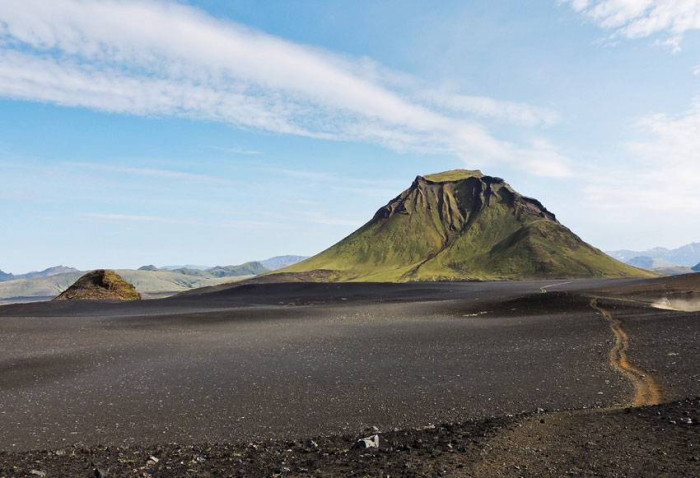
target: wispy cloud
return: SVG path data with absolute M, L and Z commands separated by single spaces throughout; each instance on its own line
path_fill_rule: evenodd
M 429 91 L 425 96 L 427 103 L 451 112 L 471 114 L 483 118 L 492 119 L 500 122 L 516 124 L 531 127 L 541 126 L 546 127 L 552 126 L 561 121 L 561 115 L 554 110 L 549 108 L 536 107 L 525 103 L 498 100 L 488 97 L 463 95 L 433 91 Z
M 203 221 L 194 219 L 152 215 L 109 213 L 86 213 L 78 215 L 82 218 L 97 221 L 114 222 L 120 222 L 143 223 L 185 226 L 224 228 L 234 228 L 253 229 L 264 228 L 272 226 L 277 227 L 278 225 L 271 222 L 248 220 L 239 220 L 223 219 L 215 222 L 209 221 Z
M 689 109 L 681 115 L 673 116 L 662 114 L 649 115 L 639 120 L 636 126 L 641 140 L 627 143 L 626 147 L 633 165 L 620 171 L 611 168 L 606 175 L 595 174 L 586 188 L 586 192 L 599 208 L 614 212 L 619 211 L 621 215 L 633 221 L 667 221 L 678 224 L 692 220 L 700 214 L 700 194 L 697 189 L 700 176 L 700 163 L 696 157 L 700 148 L 700 98 L 697 98 Z
M 70 162 L 65 165 L 79 168 L 80 170 L 89 169 L 95 171 L 100 171 L 147 177 L 157 178 L 161 179 L 212 184 L 230 185 L 235 183 L 234 181 L 227 179 L 209 175 L 200 174 L 169 170 L 152 168 L 130 167 L 123 167 L 91 163 L 77 162 Z
M 662 42 L 670 46 L 675 50 L 680 49 L 682 38 L 687 31 L 700 29 L 700 0 L 559 0 L 563 3 L 569 4 L 575 11 L 582 13 L 603 28 L 612 31 L 613 35 L 631 39 L 649 37 L 659 34 L 665 35 Z
M 319 171 L 299 170 L 283 168 L 265 168 L 265 171 L 270 173 L 308 181 L 322 182 L 324 187 L 339 190 L 388 199 L 395 196 L 398 189 L 406 185 L 399 182 L 348 177 L 344 177 L 331 173 Z
M 259 155 L 263 152 L 256 150 L 237 148 L 227 147 L 213 146 L 209 146 L 210 149 L 222 152 L 233 155 L 244 155 L 242 156 Z
M 197 225 L 196 221 L 161 216 L 145 215 L 122 214 L 100 213 L 87 213 L 79 215 L 83 218 L 102 221 L 107 221 L 149 223 L 188 225 Z
M 329 139 L 374 142 L 393 148 L 456 154 L 473 164 L 506 163 L 538 175 L 565 176 L 572 172 L 562 154 L 552 154 L 552 145 L 540 150 L 537 144 L 519 144 L 499 139 L 477 120 L 483 117 L 529 125 L 549 125 L 557 119 L 550 111 L 521 104 L 465 95 L 427 95 L 421 87 L 416 91 L 392 87 L 390 75 L 380 69 L 367 69 L 365 60 L 356 60 L 294 43 L 234 23 L 218 20 L 195 8 L 171 2 L 138 0 L 88 2 L 79 0 L 5 0 L 0 3 L 0 96 L 134 115 L 175 116 L 223 122 L 243 128 Z
M 338 226 L 346 226 L 354 228 L 361 226 L 364 221 L 349 219 L 328 215 L 320 212 L 304 211 L 298 210 L 300 211 L 291 211 L 291 216 L 296 218 L 299 222 L 321 225 Z

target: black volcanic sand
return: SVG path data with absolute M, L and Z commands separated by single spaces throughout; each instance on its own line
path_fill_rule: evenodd
M 539 477 L 584 476 L 645 477 L 655 476 L 700 477 L 700 397 L 658 406 L 615 410 L 590 410 L 567 412 L 545 412 L 401 430 L 379 431 L 379 449 L 358 449 L 354 445 L 358 439 L 378 432 L 367 429 L 364 434 L 324 436 L 311 439 L 188 445 L 171 443 L 157 446 L 103 447 L 73 446 L 50 451 L 0 452 L 0 476 L 82 476 L 205 477 L 226 476 L 239 477 L 386 476 Z
M 252 285 L 200 295 L 124 304 L 46 303 L 0 306 L 0 476 L 21 476 L 33 470 L 59 476 L 88 476 L 92 461 L 118 475 L 191 476 L 350 475 L 400 475 L 529 476 L 559 476 L 569 471 L 579 475 L 640 476 L 665 472 L 671 476 L 699 476 L 698 400 L 623 412 L 598 409 L 624 406 L 633 394 L 632 384 L 609 365 L 608 356 L 614 340 L 609 326 L 580 292 L 626 281 L 531 282 L 379 285 L 365 284 L 284 284 Z M 698 346 L 700 315 L 620 306 L 607 300 L 604 305 L 623 321 L 632 342 L 630 357 L 640 367 L 655 371 L 669 400 L 700 396 Z M 382 430 L 380 451 L 346 450 L 373 425 Z M 414 430 L 433 423 L 452 423 L 432 429 Z M 319 448 L 310 447 L 303 437 L 313 437 Z M 549 412 L 530 416 L 538 407 Z M 650 460 L 659 468 L 642 467 Z M 58 454 L 30 450 L 58 450 Z

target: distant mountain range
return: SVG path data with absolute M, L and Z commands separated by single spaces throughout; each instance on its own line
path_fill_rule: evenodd
M 307 259 L 308 257 L 304 256 L 292 255 L 286 255 L 284 256 L 278 256 L 270 258 L 265 260 L 259 261 L 262 266 L 271 271 L 278 270 L 295 264 Z
M 61 266 L 56 266 L 40 271 L 30 272 L 25 274 L 17 275 L 6 273 L 0 270 L 0 282 L 5 281 L 24 279 L 34 279 L 54 276 L 56 275 L 74 272 L 79 272 L 76 268 Z
M 170 266 L 166 268 L 161 268 L 151 265 L 143 266 L 138 269 L 140 271 L 148 271 L 150 272 L 165 271 L 191 276 L 200 277 L 215 277 L 219 278 L 228 277 L 233 277 L 245 275 L 256 275 L 271 271 L 265 267 L 259 262 L 249 262 L 240 265 L 232 266 L 219 266 L 202 268 L 196 267 L 174 267 Z
M 261 261 L 250 262 L 234 266 L 198 267 L 175 267 L 171 270 L 150 265 L 143 266 L 137 270 L 122 269 L 115 272 L 135 286 L 138 292 L 146 298 L 162 297 L 201 287 L 211 286 L 244 279 L 268 272 L 281 265 L 292 264 L 305 258 L 301 256 L 280 256 Z M 85 272 L 70 267 L 58 266 L 42 271 L 19 275 L 0 272 L 0 301 L 5 302 L 32 300 L 44 300 L 52 298 L 62 293 L 82 276 Z M 271 268 L 265 267 L 266 262 Z
M 237 266 L 216 266 L 194 265 L 190 264 L 184 265 L 173 265 L 158 267 L 152 265 L 144 266 L 139 270 L 150 270 L 203 271 L 210 271 L 216 269 L 236 267 L 243 267 L 247 265 L 257 269 L 259 264 L 265 269 L 257 273 L 277 270 L 300 262 L 308 258 L 307 256 L 289 255 L 277 256 L 265 260 L 253 261 Z
M 479 171 L 455 170 L 426 176 L 418 176 L 410 187 L 379 210 L 368 223 L 332 247 L 309 259 L 266 276 L 260 280 L 353 281 L 393 282 L 450 280 L 479 280 L 541 278 L 626 277 L 646 277 L 651 273 L 617 261 L 586 243 L 562 224 L 537 200 L 520 195 L 502 179 L 485 175 Z
M 625 250 L 610 251 L 608 254 L 617 259 L 628 264 L 647 269 L 670 273 L 687 273 L 693 271 L 700 272 L 692 268 L 700 266 L 700 243 L 692 243 L 675 249 L 671 249 L 659 247 L 643 251 Z

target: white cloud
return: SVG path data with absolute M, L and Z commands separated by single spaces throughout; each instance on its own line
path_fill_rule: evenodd
M 269 222 L 245 220 L 220 220 L 207 222 L 183 218 L 176 218 L 164 216 L 112 213 L 83 213 L 80 217 L 91 220 L 110 222 L 124 222 L 141 223 L 204 227 L 223 228 L 261 228 L 273 226 L 275 227 L 278 225 Z
M 150 177 L 169 180 L 176 180 L 209 184 L 234 185 L 234 181 L 214 176 L 153 168 L 131 167 L 125 167 L 79 162 L 70 162 L 65 164 L 70 167 L 76 167 L 81 170 L 86 169 L 146 177 Z
M 398 149 L 411 149 L 458 154 L 470 162 L 507 163 L 538 174 L 559 176 L 571 173 L 561 155 L 553 154 L 549 146 L 543 150 L 499 140 L 474 119 L 483 117 L 530 126 L 546 126 L 558 121 L 555 112 L 518 103 L 471 96 L 429 94 L 426 102 L 423 88 L 406 91 L 391 84 L 403 75 L 394 75 L 366 60 L 354 60 L 268 35 L 235 23 L 218 20 L 194 8 L 171 2 L 151 0 L 111 0 L 95 1 L 73 0 L 3 0 L 0 4 L 0 96 L 124 114 L 183 117 L 223 122 L 243 128 L 331 139 L 374 142 Z M 547 165 L 531 163 L 545 153 Z
M 281 168 L 264 168 L 265 171 L 273 174 L 285 176 L 306 181 L 321 182 L 325 188 L 349 192 L 366 197 L 370 196 L 382 198 L 387 200 L 393 197 L 406 185 L 395 181 L 375 180 L 347 177 L 320 171 L 296 170 Z
M 252 150 L 248 149 L 227 147 L 213 146 L 209 146 L 210 149 L 222 152 L 233 155 L 242 155 L 246 156 L 253 155 L 259 155 L 263 152 L 256 150 Z
M 513 123 L 530 127 L 543 126 L 547 127 L 552 126 L 560 121 L 560 115 L 553 109 L 537 107 L 523 103 L 496 100 L 492 98 L 479 96 L 473 96 L 436 92 L 426 93 L 426 100 L 434 106 L 454 112 L 472 114 L 479 117 L 493 119 L 502 122 Z
M 683 35 L 689 31 L 700 29 L 700 0 L 559 0 L 570 5 L 576 11 L 582 13 L 603 28 L 613 31 L 615 35 L 631 39 L 648 37 L 659 34 L 665 34 L 664 43 L 671 46 L 675 50 L 679 49 Z
M 626 145 L 632 159 L 632 166 L 619 171 L 611 169 L 604 175 L 599 173 L 592 177 L 586 192 L 599 208 L 624 216 L 631 221 L 649 221 L 679 225 L 694 220 L 700 213 L 700 191 L 697 186 L 700 175 L 700 162 L 697 155 L 700 148 L 700 98 L 697 98 L 687 112 L 677 116 L 661 114 L 651 115 L 640 120 L 637 125 L 642 140 L 631 142 Z
M 335 226 L 344 226 L 356 228 L 362 225 L 364 221 L 345 219 L 341 217 L 337 217 L 319 212 L 305 211 L 290 211 L 291 215 L 296 217 L 300 222 L 313 224 Z
M 197 225 L 196 221 L 166 217 L 147 215 L 119 214 L 102 213 L 87 213 L 80 216 L 89 219 L 104 221 L 132 222 L 145 223 L 173 224 L 182 225 Z

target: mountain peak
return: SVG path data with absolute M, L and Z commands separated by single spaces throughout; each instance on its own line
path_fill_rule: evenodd
M 434 183 L 453 182 L 465 180 L 471 178 L 481 178 L 485 175 L 479 170 L 456 169 L 432 174 L 424 176 L 418 176 L 417 179 L 423 179 Z

